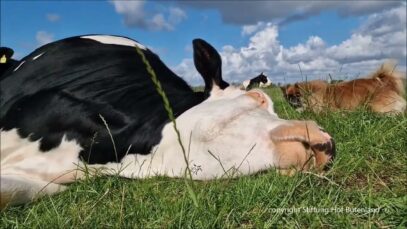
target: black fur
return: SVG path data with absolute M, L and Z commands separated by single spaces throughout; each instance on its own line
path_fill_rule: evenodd
M 5 62 L 4 63 L 0 62 L 0 80 L 7 71 L 10 71 L 14 69 L 17 65 L 18 61 L 11 58 L 13 56 L 14 52 L 11 48 L 5 47 L 0 47 L 0 58 L 4 58 Z
M 249 84 L 246 89 L 247 90 L 249 90 L 256 87 L 259 87 L 260 83 L 262 83 L 266 84 L 267 82 L 267 76 L 264 75 L 263 72 L 262 73 L 255 77 L 251 79 Z
M 194 39 L 193 42 L 194 56 L 194 60 L 195 66 L 198 72 L 202 75 L 205 82 L 205 86 L 204 93 L 206 97 L 209 96 L 209 92 L 210 92 L 214 84 L 218 86 L 222 90 L 230 85 L 222 79 L 221 58 L 218 52 L 210 45 L 202 39 Z
M 57 147 L 60 143 L 64 134 L 68 140 L 75 139 L 84 149 L 80 154 L 81 158 L 90 163 L 105 163 L 119 160 L 124 157 L 130 145 L 129 154 L 148 154 L 154 145 L 160 143 L 162 127 L 170 121 L 164 109 L 163 103 L 155 88 L 143 62 L 134 47 L 99 43 L 93 40 L 73 37 L 51 43 L 39 48 L 21 60 L 26 62 L 16 71 L 7 73 L 1 80 L 1 106 L 0 127 L 6 130 L 17 128 L 21 136 L 28 137 L 32 140 L 41 140 L 39 149 L 46 151 Z M 171 71 L 166 65 L 162 63 L 158 56 L 149 50 L 142 50 L 160 81 L 176 117 L 192 107 L 202 102 L 206 97 L 203 92 L 194 92 L 185 81 Z M 196 62 L 205 63 L 209 62 L 216 51 L 208 44 L 202 40 L 196 40 L 194 46 L 200 46 L 198 53 L 207 52 L 212 56 L 197 57 Z M 220 75 L 214 74 L 216 67 L 204 73 L 205 82 L 223 82 Z M 112 133 L 117 150 L 117 157 L 106 128 L 100 116 L 104 117 Z M 31 59 L 41 53 L 45 53 L 36 60 Z M 213 85 L 206 85 L 206 89 L 210 90 Z

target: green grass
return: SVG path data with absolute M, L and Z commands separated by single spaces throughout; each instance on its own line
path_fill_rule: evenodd
M 281 176 L 274 171 L 230 180 L 218 180 L 207 182 L 193 182 L 198 204 L 196 208 L 189 195 L 183 179 L 171 179 L 163 177 L 143 180 L 130 180 L 117 177 L 92 178 L 72 184 L 66 192 L 50 197 L 46 197 L 25 206 L 10 207 L 1 212 L 0 228 L 87 228 L 104 227 L 127 228 L 186 227 L 195 228 L 242 227 L 255 228 L 276 226 L 294 228 L 335 227 L 339 228 L 356 227 L 371 227 L 375 228 L 396 227 L 407 228 L 407 115 L 387 117 L 363 111 L 319 114 L 307 113 L 297 113 L 284 101 L 278 88 L 266 89 L 273 99 L 276 110 L 283 119 L 308 119 L 315 120 L 333 136 L 337 143 L 337 156 L 333 168 L 323 177 L 312 174 L 298 174 L 292 177 Z M 362 212 L 349 212 L 351 208 Z

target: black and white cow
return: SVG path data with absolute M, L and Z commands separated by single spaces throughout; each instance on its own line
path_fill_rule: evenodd
M 262 73 L 255 77 L 251 79 L 243 81 L 242 85 L 245 90 L 249 90 L 254 88 L 257 87 L 267 87 L 271 85 L 271 81 L 267 76 L 263 74 L 263 71 Z
M 1 108 L 0 112 L 1 142 L 1 206 L 27 202 L 43 195 L 49 195 L 64 190 L 64 185 L 84 177 L 84 167 L 98 174 L 116 174 L 129 178 L 145 178 L 160 175 L 183 178 L 188 164 L 196 164 L 200 169 L 192 173 L 192 179 L 203 180 L 250 174 L 271 168 L 284 170 L 324 169 L 332 161 L 335 151 L 333 139 L 312 121 L 290 121 L 281 119 L 274 113 L 272 100 L 260 90 L 244 91 L 231 86 L 221 79 L 221 58 L 215 49 L 202 39 L 193 40 L 195 66 L 205 81 L 205 92 L 194 92 L 185 82 L 162 63 L 158 56 L 139 43 L 126 37 L 103 35 L 87 35 L 68 38 L 45 45 L 22 59 L 15 68 L 7 72 L 1 79 Z M 144 63 L 137 52 L 136 47 L 143 52 L 158 78 L 174 112 L 182 143 L 187 151 L 185 160 L 176 134 Z

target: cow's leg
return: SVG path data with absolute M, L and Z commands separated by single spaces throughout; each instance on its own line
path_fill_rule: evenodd
M 34 200 L 45 195 L 51 195 L 59 192 L 65 190 L 65 186 L 58 184 L 38 179 L 37 177 L 33 177 L 17 175 L 0 175 L 0 210 L 8 206 L 21 204 L 33 201 Z
M 307 170 L 315 167 L 318 170 L 327 169 L 335 155 L 335 144 L 331 136 L 324 132 L 314 121 L 293 121 L 286 125 L 281 126 L 273 130 L 270 134 L 276 153 L 276 167 L 280 169 L 289 171 L 294 170 Z
M 41 196 L 54 194 L 65 189 L 61 184 L 72 182 L 79 178 L 83 175 L 80 162 L 78 156 L 81 148 L 75 141 L 68 141 L 64 138 L 58 147 L 46 152 L 42 152 L 39 148 L 39 141 L 32 142 L 26 138 L 21 138 L 14 129 L 9 131 L 1 131 L 1 166 L 0 170 L 1 178 L 1 187 L 0 191 L 1 201 L 1 207 L 28 202 Z

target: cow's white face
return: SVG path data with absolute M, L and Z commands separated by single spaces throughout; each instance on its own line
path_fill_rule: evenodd
M 272 102 L 266 94 L 259 90 L 244 91 L 234 87 L 229 87 L 223 90 L 215 88 L 207 100 L 185 112 L 176 119 L 177 126 L 180 131 L 182 142 L 187 152 L 190 167 L 197 166 L 200 170 L 193 175 L 195 179 L 211 179 L 225 175 L 224 169 L 228 170 L 239 167 L 238 172 L 248 174 L 251 169 L 261 170 L 273 165 L 275 160 L 273 145 L 270 136 L 270 131 L 287 121 L 278 118 L 274 111 Z M 159 174 L 173 176 L 182 176 L 185 166 L 181 149 L 172 123 L 168 123 L 164 128 L 162 133 L 163 137 L 159 145 L 153 150 L 154 160 L 150 164 L 150 168 Z M 144 177 L 150 175 L 144 174 L 138 175 Z M 143 158 L 139 156 L 138 164 Z
M 329 135 L 324 132 L 313 122 L 292 121 L 279 119 L 273 109 L 271 99 L 260 90 L 243 91 L 233 87 L 229 87 L 223 90 L 216 88 L 212 90 L 209 98 L 200 104 L 186 111 L 175 120 L 181 136 L 181 140 L 184 146 L 187 159 L 194 179 L 211 179 L 252 173 L 273 167 L 281 169 L 287 169 L 293 167 L 297 169 L 308 168 L 313 165 L 322 166 L 329 162 L 332 157 L 330 153 L 334 147 Z M 167 123 L 162 132 L 162 140 L 153 150 L 152 154 L 147 156 L 129 155 L 122 160 L 125 168 L 120 175 L 130 177 L 147 177 L 159 174 L 172 177 L 181 177 L 185 175 L 186 163 L 172 123 Z M 310 155 L 311 150 L 303 144 L 317 149 L 316 157 Z

